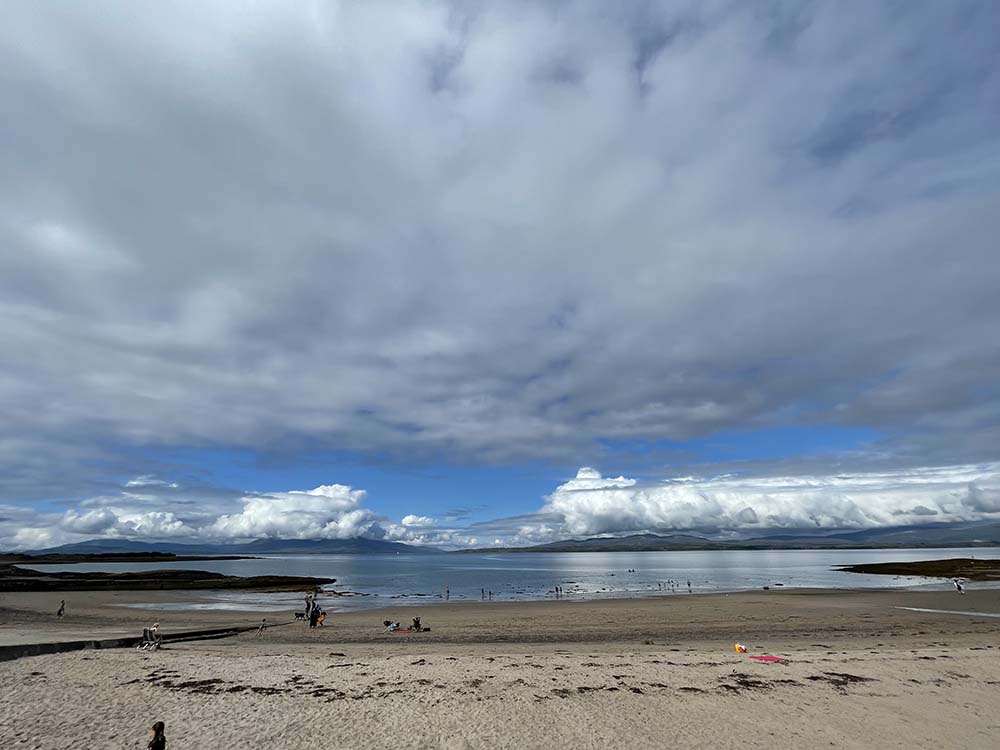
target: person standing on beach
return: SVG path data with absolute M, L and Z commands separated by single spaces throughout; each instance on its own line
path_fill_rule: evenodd
M 959 593 L 964 595 L 965 591 L 964 586 L 960 580 L 956 578 L 953 582 L 956 589 Z
M 65 600 L 61 600 L 60 605 L 57 611 L 57 619 L 62 619 L 64 615 L 65 607 Z
M 484 588 L 481 588 L 481 600 L 485 600 L 486 598 L 486 592 Z
M 166 750 L 165 727 L 164 722 L 158 721 L 152 725 L 151 732 L 151 738 L 147 746 L 148 750 Z
M 446 601 L 450 600 L 450 588 L 446 587 L 445 592 L 445 597 Z

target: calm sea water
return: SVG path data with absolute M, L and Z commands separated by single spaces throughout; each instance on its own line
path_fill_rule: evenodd
M 251 560 L 175 562 L 170 564 L 114 563 L 36 566 L 40 570 L 102 571 L 117 572 L 178 568 L 213 571 L 237 576 L 293 575 L 337 578 L 330 590 L 357 592 L 363 595 L 321 597 L 321 604 L 330 611 L 427 603 L 444 600 L 457 601 L 480 600 L 483 591 L 493 591 L 496 600 L 528 600 L 554 598 L 554 586 L 562 586 L 566 599 L 584 599 L 649 596 L 687 596 L 689 580 L 692 593 L 737 591 L 770 586 L 824 588 L 913 587 L 947 588 L 948 584 L 921 578 L 862 575 L 835 571 L 832 566 L 869 562 L 941 559 L 956 557 L 1000 558 L 1000 548 L 819 551 L 807 550 L 498 554 L 275 556 Z M 220 592 L 192 597 L 187 592 L 177 592 L 177 601 L 161 608 L 192 609 L 298 609 L 302 602 L 302 595 L 249 592 Z

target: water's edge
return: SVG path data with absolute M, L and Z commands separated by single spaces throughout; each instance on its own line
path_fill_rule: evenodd
M 177 568 L 208 570 L 233 575 L 298 575 L 336 578 L 335 591 L 360 593 L 350 596 L 321 595 L 323 607 L 332 612 L 490 599 L 501 601 L 526 601 L 562 598 L 569 600 L 662 596 L 667 597 L 776 588 L 856 589 L 925 587 L 948 588 L 948 583 L 926 578 L 860 574 L 835 570 L 835 566 L 861 563 L 939 559 L 957 557 L 1000 558 L 1000 548 L 949 548 L 901 550 L 786 550 L 572 553 L 433 555 L 387 555 L 275 556 L 257 559 L 158 563 L 110 563 L 43 566 L 45 570 L 96 570 L 117 572 Z M 199 597 L 178 592 L 177 601 L 154 606 L 163 609 L 202 609 L 258 611 L 295 610 L 303 607 L 303 593 L 225 592 L 200 592 Z

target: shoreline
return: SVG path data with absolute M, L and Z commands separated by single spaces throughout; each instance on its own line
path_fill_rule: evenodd
M 262 640 L 298 644 L 327 641 L 361 643 L 413 641 L 417 643 L 524 643 L 643 641 L 667 638 L 679 642 L 706 642 L 721 638 L 739 640 L 746 633 L 768 633 L 798 640 L 825 634 L 853 637 L 883 634 L 894 638 L 916 623 L 930 632 L 946 633 L 954 629 L 955 617 L 936 613 L 959 610 L 984 613 L 988 618 L 1000 613 L 1000 600 L 993 589 L 976 589 L 961 597 L 955 591 L 896 589 L 786 589 L 781 590 L 673 595 L 637 598 L 573 599 L 538 601 L 440 601 L 337 612 L 328 611 L 326 626 L 312 630 L 293 617 L 294 608 L 264 610 L 156 608 L 174 603 L 180 593 L 193 607 L 213 592 L 165 591 L 93 592 L 21 592 L 0 594 L 0 645 L 136 635 L 156 620 L 164 632 L 212 627 L 251 626 L 266 620 L 271 626 Z M 431 632 L 408 635 L 385 634 L 382 620 L 405 622 L 418 615 Z M 997 629 L 995 620 L 986 624 L 971 616 L 961 629 L 978 633 Z M 66 617 L 57 621 L 53 612 L 63 598 L 66 602 Z M 328 605 L 332 597 L 320 597 L 320 606 Z

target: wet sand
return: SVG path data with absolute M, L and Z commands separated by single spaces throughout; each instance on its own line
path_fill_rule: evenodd
M 1000 614 L 1000 589 L 971 590 L 965 597 L 951 591 L 866 590 L 851 591 L 789 589 L 778 591 L 604 600 L 572 600 L 536 602 L 466 602 L 390 607 L 330 615 L 324 628 L 312 632 L 288 610 L 269 612 L 245 612 L 226 610 L 158 610 L 155 603 L 201 602 L 199 592 L 37 592 L 0 595 L 0 645 L 21 640 L 72 640 L 67 633 L 98 637 L 105 633 L 139 633 L 156 620 L 164 631 L 256 624 L 263 618 L 276 627 L 269 629 L 265 639 L 289 643 L 332 642 L 368 643 L 372 642 L 459 643 L 657 642 L 710 645 L 752 640 L 773 646 L 789 641 L 844 637 L 856 642 L 922 635 L 955 637 L 996 632 L 997 620 L 904 610 L 897 608 L 960 610 Z M 406 624 L 415 615 L 432 631 L 411 635 L 386 634 L 380 622 L 387 619 Z M 66 599 L 66 617 L 61 621 L 52 617 L 61 599 Z M 137 609 L 125 605 L 152 604 L 151 608 Z M 321 605 L 334 599 L 320 597 Z
M 151 655 L 132 650 L 86 651 L 26 658 L 0 664 L 0 747 L 144 748 L 144 728 L 157 719 L 166 721 L 171 747 L 375 748 L 656 747 L 838 747 L 993 748 L 1000 725 L 1000 619 L 899 609 L 905 607 L 1000 614 L 1000 591 L 972 591 L 966 597 L 944 592 L 805 592 L 789 591 L 592 602 L 470 603 L 376 610 L 333 616 L 328 627 L 311 630 L 299 621 L 220 641 L 175 644 Z M 0 634 L 50 635 L 64 631 L 133 630 L 157 618 L 164 630 L 260 621 L 261 613 L 144 611 L 111 606 L 133 600 L 133 594 L 97 594 L 67 602 L 68 618 L 58 623 L 51 619 L 51 595 L 9 595 L 0 600 Z M 432 632 L 408 635 L 385 634 L 382 619 L 405 621 L 418 614 Z M 750 654 L 773 654 L 788 659 L 788 664 L 761 664 L 733 651 L 735 640 L 750 646 Z M 269 621 L 290 621 L 289 613 L 269 613 Z M 135 600 L 152 601 L 148 592 L 136 592 Z

